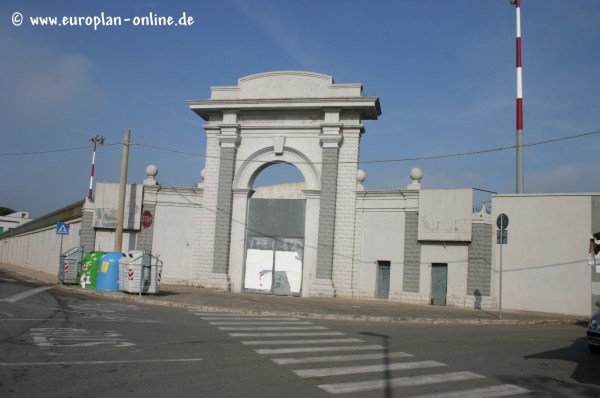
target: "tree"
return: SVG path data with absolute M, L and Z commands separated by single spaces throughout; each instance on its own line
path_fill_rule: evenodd
M 0 216 L 6 216 L 6 215 L 14 213 L 15 211 L 9 208 L 4 207 L 0 207 Z

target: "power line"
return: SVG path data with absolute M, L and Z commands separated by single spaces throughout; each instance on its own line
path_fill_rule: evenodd
M 511 146 L 502 147 L 457 153 L 407 158 L 359 161 L 360 164 L 383 163 L 403 162 L 407 161 L 428 160 L 472 155 L 479 154 L 496 152 L 513 149 L 517 148 L 516 144 Z M 212 156 L 168 148 L 142 143 L 131 143 L 129 145 L 146 147 L 166 151 L 188 155 L 199 157 L 220 159 L 220 156 Z M 551 139 L 535 142 L 522 145 L 525 147 L 535 146 L 593 135 L 600 133 L 600 130 L 574 135 Z M 82 149 L 92 148 L 92 146 L 84 146 L 79 147 L 40 151 L 13 153 L 0 153 L 0 156 L 9 156 L 30 155 L 70 151 Z M 271 161 L 262 161 L 236 158 L 237 161 L 248 161 L 262 163 L 268 163 Z M 334 164 L 358 163 L 355 161 L 350 161 L 346 162 L 340 161 Z M 122 142 L 107 144 L 105 146 L 121 145 Z M 325 162 L 315 162 L 312 164 L 328 164 Z M 303 162 L 293 162 L 299 164 Z
M 71 148 L 67 148 L 51 150 L 39 151 L 26 152 L 12 153 L 0 153 L 0 156 L 12 156 L 27 155 L 31 155 L 51 153 L 70 151 L 93 148 L 93 145 L 89 145 L 87 146 L 75 147 Z M 104 144 L 104 146 L 112 146 L 122 144 L 120 143 L 114 143 L 110 144 Z

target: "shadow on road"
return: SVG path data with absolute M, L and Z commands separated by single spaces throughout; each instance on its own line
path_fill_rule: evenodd
M 595 355 L 589 352 L 587 345 L 587 338 L 583 337 L 575 340 L 571 346 L 555 350 L 524 356 L 525 359 L 541 359 L 560 360 L 573 362 L 578 365 L 571 375 L 572 379 L 580 383 L 589 385 L 600 386 L 600 355 Z M 595 397 L 600 395 L 600 388 L 592 388 L 589 393 L 593 392 Z M 544 381 L 540 381 L 542 387 L 548 383 Z M 551 379 L 555 384 L 558 380 Z M 546 395 L 549 396 L 560 396 L 558 395 Z
M 391 380 L 391 373 L 389 367 L 390 363 L 389 352 L 388 341 L 391 337 L 387 335 L 379 334 L 371 332 L 358 332 L 360 334 L 368 336 L 378 337 L 382 339 L 382 344 L 384 347 L 384 367 L 385 393 L 384 398 L 392 398 L 392 388 L 390 380 Z

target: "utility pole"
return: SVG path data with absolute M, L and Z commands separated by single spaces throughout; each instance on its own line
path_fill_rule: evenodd
M 94 146 L 92 162 L 91 176 L 89 190 L 88 198 L 92 199 L 93 201 L 93 190 L 92 192 L 93 186 L 94 169 L 95 165 L 95 159 L 97 144 L 101 145 L 105 145 L 104 144 L 105 137 L 97 135 L 96 136 L 88 139 L 94 143 Z
M 516 193 L 520 194 L 524 193 L 524 165 L 523 142 L 523 115 L 522 82 L 522 71 L 521 48 L 521 29 L 520 6 L 521 0 L 510 0 L 511 5 L 516 5 L 516 57 L 517 79 L 517 92 L 516 115 L 516 139 L 517 143 L 516 174 Z
M 123 229 L 126 186 L 128 163 L 128 159 L 130 139 L 130 130 L 126 130 L 124 134 L 123 151 L 119 191 L 119 197 L 117 215 L 117 224 L 116 226 L 114 252 L 121 252 L 122 250 Z

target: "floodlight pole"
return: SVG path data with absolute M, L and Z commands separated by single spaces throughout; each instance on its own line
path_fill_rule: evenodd
M 93 179 L 94 175 L 95 159 L 97 144 L 102 145 L 104 144 L 105 137 L 97 135 L 96 136 L 89 139 L 90 141 L 94 142 L 94 148 L 93 152 L 92 165 L 90 182 L 88 198 L 92 199 L 93 195 L 92 196 Z
M 521 0 L 510 0 L 511 4 L 516 5 L 516 57 L 517 79 L 516 127 L 516 137 L 517 143 L 516 147 L 517 151 L 516 168 L 516 193 L 520 194 L 524 193 L 524 165 L 523 142 L 523 110 L 522 87 L 522 70 L 521 47 L 521 29 L 520 6 Z

